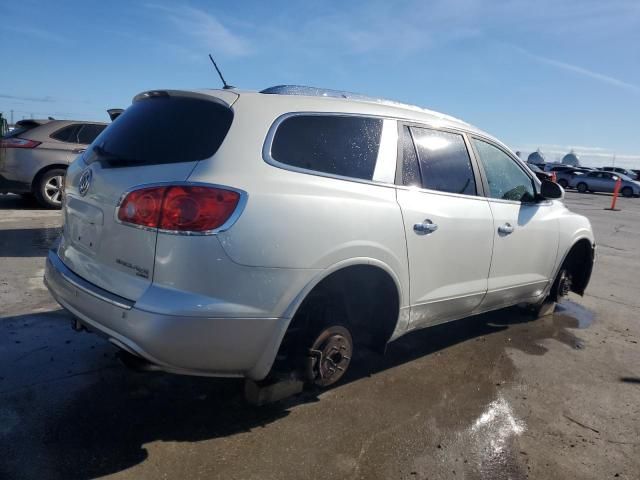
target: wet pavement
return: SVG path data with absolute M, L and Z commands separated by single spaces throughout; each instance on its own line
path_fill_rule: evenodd
M 311 391 L 261 409 L 244 404 L 242 381 L 131 372 L 120 364 L 111 345 L 94 335 L 71 331 L 67 315 L 55 305 L 41 283 L 45 252 L 58 233 L 60 214 L 34 209 L 16 197 L 0 195 L 0 478 L 85 479 L 102 477 L 128 479 L 165 478 L 283 479 L 314 478 L 409 479 L 640 478 L 640 287 L 636 280 L 640 263 L 640 199 L 619 199 L 620 212 L 604 212 L 609 196 L 567 194 L 567 206 L 591 218 L 600 246 L 592 283 L 585 298 L 575 297 L 559 306 L 553 315 L 538 319 L 515 307 L 416 332 L 391 344 L 385 356 L 357 351 L 357 366 L 339 386 L 323 393 Z

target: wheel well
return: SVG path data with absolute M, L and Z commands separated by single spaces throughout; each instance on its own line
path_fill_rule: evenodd
M 68 165 L 62 164 L 52 164 L 44 167 L 38 171 L 34 177 L 32 182 L 31 187 L 32 192 L 35 192 L 41 177 L 48 171 L 55 169 L 60 169 L 67 170 Z
M 581 239 L 572 246 L 564 261 L 563 265 L 571 275 L 572 283 L 571 291 L 583 295 L 589 282 L 592 271 L 594 259 L 594 249 L 592 243 L 587 239 Z
M 307 337 L 305 333 L 321 327 L 313 317 L 306 314 L 310 305 L 317 301 L 338 304 L 345 315 L 345 321 L 353 337 L 354 343 L 382 351 L 396 327 L 399 311 L 399 295 L 397 287 L 391 276 L 381 268 L 369 265 L 353 265 L 334 272 L 319 282 L 308 294 L 298 308 L 290 324 L 281 348 L 299 348 L 299 345 L 295 347 L 291 344 Z

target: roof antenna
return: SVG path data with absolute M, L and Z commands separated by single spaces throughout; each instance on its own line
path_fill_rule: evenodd
M 223 89 L 232 89 L 236 87 L 227 84 L 221 72 L 213 58 L 211 54 L 208 54 L 209 57 L 223 84 Z

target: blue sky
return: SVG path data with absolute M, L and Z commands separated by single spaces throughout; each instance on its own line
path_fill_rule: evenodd
M 640 4 L 637 0 L 501 1 L 458 0 L 428 1 L 274 1 L 270 2 L 174 1 L 66 1 L 0 0 L 0 47 L 3 59 L 0 71 L 0 109 L 7 117 L 13 108 L 15 120 L 26 116 L 107 120 L 106 108 L 127 106 L 135 94 L 146 89 L 218 87 L 219 83 L 206 55 L 212 51 L 230 84 L 254 90 L 281 83 L 303 84 L 354 91 L 415 104 L 458 116 L 496 135 L 514 148 L 528 152 L 540 146 L 550 161 L 574 147 L 586 164 L 609 164 L 615 151 L 617 164 L 640 167 Z

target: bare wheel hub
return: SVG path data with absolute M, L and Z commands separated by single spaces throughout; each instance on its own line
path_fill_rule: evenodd
M 567 274 L 566 270 L 563 270 L 560 277 L 558 285 L 558 297 L 564 297 L 568 295 L 571 289 L 571 277 Z
M 335 326 L 323 330 L 317 337 L 308 352 L 307 371 L 307 378 L 315 384 L 319 386 L 328 386 L 338 381 L 345 373 L 350 363 L 353 351 L 353 345 L 352 338 L 349 332 L 345 327 Z

